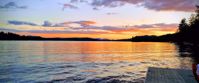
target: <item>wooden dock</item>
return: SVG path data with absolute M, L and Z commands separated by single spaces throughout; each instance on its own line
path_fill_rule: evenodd
M 196 81 L 192 72 L 192 70 L 176 69 L 160 68 L 156 68 L 150 67 L 148 70 L 146 80 L 145 78 L 145 83 L 197 83 L 197 81 Z

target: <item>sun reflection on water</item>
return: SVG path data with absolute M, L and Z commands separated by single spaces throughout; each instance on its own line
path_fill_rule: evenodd
M 21 76 L 20 78 L 16 78 L 12 76 L 5 76 L 4 78 L 8 79 L 12 79 L 16 80 L 20 82 L 28 81 L 35 82 L 47 82 L 55 80 L 63 81 L 76 82 L 86 82 L 99 80 L 103 81 L 112 80 L 122 80 L 131 81 L 139 79 L 140 80 L 144 80 L 146 73 L 148 67 L 176 68 L 180 68 L 191 69 L 191 61 L 192 61 L 190 57 L 180 57 L 179 53 L 178 48 L 175 44 L 170 43 L 150 42 L 76 42 L 54 41 L 0 41 L 0 70 L 3 72 L 0 72 L 0 78 L 3 79 L 1 75 L 9 73 L 13 73 L 11 75 Z M 31 79 L 34 80 L 36 81 L 31 81 Z

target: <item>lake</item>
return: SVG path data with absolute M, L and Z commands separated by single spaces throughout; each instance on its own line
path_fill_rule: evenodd
M 191 57 L 188 56 L 192 53 L 185 50 L 181 51 L 181 47 L 173 43 L 151 42 L 91 42 L 83 41 L 85 42 L 77 41 L 0 41 L 0 82 L 3 83 L 26 83 L 30 82 L 32 83 L 39 82 L 43 83 L 47 82 L 70 83 L 103 83 L 110 82 L 114 83 L 121 82 L 125 82 L 129 83 L 134 82 L 142 83 L 145 79 L 146 73 L 148 67 L 174 68 L 191 69 L 191 65 L 193 61 Z

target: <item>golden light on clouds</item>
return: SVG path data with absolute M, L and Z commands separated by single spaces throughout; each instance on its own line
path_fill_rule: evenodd
M 104 32 L 102 34 L 102 31 L 101 33 L 99 29 L 99 32 L 89 33 L 62 33 L 56 32 L 58 33 L 46 33 L 48 32 L 40 33 L 24 32 L 18 32 L 19 34 L 24 35 L 30 34 L 31 35 L 46 37 L 46 38 L 55 37 L 65 38 L 78 37 L 78 38 L 81 37 L 98 38 L 116 39 L 121 39 L 132 38 L 134 36 L 149 35 L 162 35 L 166 34 L 175 33 L 177 29 L 178 28 L 169 28 L 165 29 L 157 28 L 151 28 L 147 29 L 131 29 L 127 30 L 129 29 L 125 30 L 113 30 L 109 32 L 113 32 L 112 33 L 106 32 L 108 33 Z
M 95 38 L 117 39 L 122 39 L 131 38 L 135 36 L 150 35 L 161 35 L 173 33 L 177 31 L 178 24 L 167 24 L 163 23 L 151 24 L 146 24 L 130 26 L 98 26 L 94 25 L 97 23 L 94 21 L 75 21 L 73 22 L 66 22 L 54 24 L 52 23 L 46 23 L 44 27 L 44 25 L 31 25 L 27 24 L 17 25 L 12 24 L 4 26 L 5 28 L 5 30 L 16 31 L 16 33 L 23 35 L 31 35 L 44 37 L 49 38 L 53 37 L 66 38 L 78 38 L 82 37 Z M 79 26 L 71 26 L 71 24 L 73 25 L 75 24 Z M 22 22 L 25 23 L 27 22 Z

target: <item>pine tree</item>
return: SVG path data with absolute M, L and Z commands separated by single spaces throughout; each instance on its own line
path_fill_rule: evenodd
M 178 32 L 180 33 L 184 33 L 189 29 L 189 25 L 186 23 L 186 19 L 184 19 L 186 18 L 182 19 L 180 25 L 179 23 L 179 27 Z

